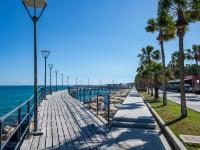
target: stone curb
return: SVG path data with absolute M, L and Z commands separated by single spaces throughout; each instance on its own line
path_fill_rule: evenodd
M 138 92 L 139 94 L 142 98 L 144 102 L 147 106 L 148 108 L 155 118 L 157 122 L 164 134 L 167 139 L 170 143 L 174 149 L 179 150 L 186 150 L 185 146 L 183 144 L 176 136 L 172 131 L 161 118 L 151 106 L 139 92 Z

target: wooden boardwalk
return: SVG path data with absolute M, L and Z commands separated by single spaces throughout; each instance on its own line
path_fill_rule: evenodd
M 38 115 L 38 126 L 44 134 L 40 136 L 32 136 L 28 139 L 27 139 L 22 143 L 21 150 L 25 150 L 48 149 L 65 149 L 69 150 L 78 149 L 98 149 L 101 144 L 106 138 L 106 133 L 107 129 L 105 124 L 89 111 L 81 104 L 68 95 L 67 90 L 62 92 L 54 92 L 52 96 L 47 96 L 48 100 L 43 100 L 40 107 Z

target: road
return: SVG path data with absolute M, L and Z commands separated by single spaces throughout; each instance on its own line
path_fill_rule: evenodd
M 200 112 L 200 95 L 195 94 L 191 93 L 186 93 L 186 99 L 187 107 L 197 111 Z M 179 104 L 180 104 L 180 93 L 172 92 L 167 91 L 167 95 L 168 99 L 173 101 Z M 159 95 L 162 96 L 162 91 L 159 91 Z

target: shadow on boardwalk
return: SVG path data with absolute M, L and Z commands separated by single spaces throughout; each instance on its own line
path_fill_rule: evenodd
M 150 150 L 165 150 L 165 148 L 162 143 L 161 139 L 159 138 L 159 134 L 153 130 L 130 128 L 112 128 L 112 129 L 108 135 L 108 139 L 101 145 L 101 150 L 113 149 L 122 150 L 135 150 L 139 149 Z
M 42 102 L 39 113 L 39 120 L 38 118 L 39 126 L 44 134 L 40 136 L 31 137 L 30 139 L 24 141 L 21 148 L 23 150 L 27 150 L 32 149 L 30 150 L 47 149 L 58 149 L 56 150 L 65 149 L 69 150 L 80 149 L 98 149 L 100 144 L 105 140 L 106 136 L 106 125 L 90 112 L 84 108 L 82 104 L 79 103 L 69 96 L 67 92 L 55 92 L 52 96 L 48 96 L 48 100 Z

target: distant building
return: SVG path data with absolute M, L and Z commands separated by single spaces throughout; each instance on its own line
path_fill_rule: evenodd
M 131 83 L 126 83 L 126 86 L 130 88 L 133 88 L 134 84 L 133 82 L 129 82 Z

